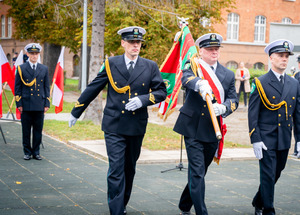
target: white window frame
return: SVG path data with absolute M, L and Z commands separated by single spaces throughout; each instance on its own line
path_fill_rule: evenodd
M 227 40 L 230 41 L 238 41 L 239 39 L 239 15 L 235 13 L 229 13 L 227 19 Z
M 1 17 L 1 37 L 4 38 L 5 38 L 5 32 L 6 34 L 5 30 L 5 26 L 6 28 L 5 23 L 5 17 L 3 14 Z
M 265 42 L 266 34 L 266 17 L 265 17 L 261 15 L 255 17 L 255 25 L 254 38 L 254 42 L 264 43 Z
M 284 17 L 283 19 L 282 17 L 282 23 L 285 24 L 292 24 L 292 20 L 288 17 Z
M 11 38 L 12 36 L 12 17 L 8 17 L 8 38 Z
M 229 61 L 226 63 L 226 67 L 229 69 L 237 69 L 238 67 L 238 63 L 237 62 L 232 60 L 233 61 Z

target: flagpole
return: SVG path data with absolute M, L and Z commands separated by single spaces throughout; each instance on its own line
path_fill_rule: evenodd
M 50 99 L 51 97 L 53 92 L 54 84 L 56 80 L 56 78 L 54 78 L 52 84 L 50 91 Z M 56 71 L 55 70 L 55 72 L 56 72 Z
M 84 91 L 86 87 L 87 71 L 87 36 L 87 0 L 84 0 L 84 5 L 83 22 L 83 35 L 82 52 L 82 67 L 81 84 L 81 92 L 83 92 Z
M 10 107 L 10 104 L 6 95 L 5 90 L 4 90 L 7 84 L 7 81 L 6 83 L 5 81 L 4 86 L 2 86 L 2 90 L 6 100 L 7 104 L 9 108 L 9 112 L 12 113 L 12 111 Z
M 222 136 L 219 124 L 217 120 L 217 118 L 213 108 L 212 102 L 210 97 L 207 93 L 205 96 L 207 104 L 213 125 L 215 132 L 216 138 L 219 140 L 223 139 L 222 138 Z M 201 78 L 203 78 L 203 74 L 201 69 L 197 64 L 197 68 L 198 76 Z M 195 57 L 197 57 L 196 55 Z M 200 95 L 200 92 L 199 93 Z

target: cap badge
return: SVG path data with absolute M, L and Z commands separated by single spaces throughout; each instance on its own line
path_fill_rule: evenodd
M 134 29 L 134 34 L 137 35 L 139 34 L 139 29 L 137 28 Z
M 210 38 L 212 41 L 216 40 L 216 35 L 214 34 L 213 33 L 210 37 Z
M 289 49 L 289 44 L 286 40 L 283 44 L 283 46 L 286 50 L 287 52 Z

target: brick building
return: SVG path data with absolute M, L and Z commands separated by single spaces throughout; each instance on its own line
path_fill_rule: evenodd
M 248 68 L 261 68 L 268 69 L 268 57 L 264 52 L 264 48 L 266 44 L 276 39 L 280 39 L 280 37 L 291 40 L 295 45 L 295 51 L 299 51 L 300 42 L 294 38 L 296 33 L 300 36 L 300 30 L 299 26 L 300 20 L 300 0 L 236 0 L 235 8 L 228 12 L 224 9 L 222 13 L 222 16 L 225 21 L 221 24 L 217 24 L 213 26 L 217 32 L 221 34 L 224 38 L 223 48 L 221 51 L 221 57 L 220 62 L 228 67 L 235 68 L 242 60 Z M 272 31 L 272 26 L 276 26 L 279 22 L 285 34 L 282 34 L 277 28 Z M 297 66 L 296 62 L 290 64 Z

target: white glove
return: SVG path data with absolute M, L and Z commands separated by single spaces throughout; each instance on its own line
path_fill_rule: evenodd
M 77 118 L 76 118 L 71 114 L 70 113 L 69 126 L 70 128 L 75 125 L 75 124 L 77 120 Z
M 129 99 L 129 102 L 125 105 L 125 109 L 129 111 L 135 111 L 137 109 L 142 107 L 142 103 L 140 99 L 137 97 L 133 97 L 135 98 Z
M 204 101 L 206 101 L 206 94 L 208 94 L 210 96 L 211 100 L 213 99 L 212 94 L 212 90 L 207 80 L 199 80 L 198 82 L 197 80 L 195 87 L 195 91 L 197 92 L 199 91 Z
M 253 143 L 253 147 L 254 153 L 257 159 L 259 159 L 259 160 L 263 158 L 263 156 L 262 149 L 267 150 L 267 148 L 263 142 L 261 141 L 262 142 L 257 142 Z
M 216 103 L 214 103 L 213 106 L 214 111 L 217 117 L 218 116 L 219 116 L 225 113 L 226 111 L 226 106 L 222 104 Z
M 297 142 L 297 152 L 298 150 L 297 158 L 300 159 L 300 142 Z

